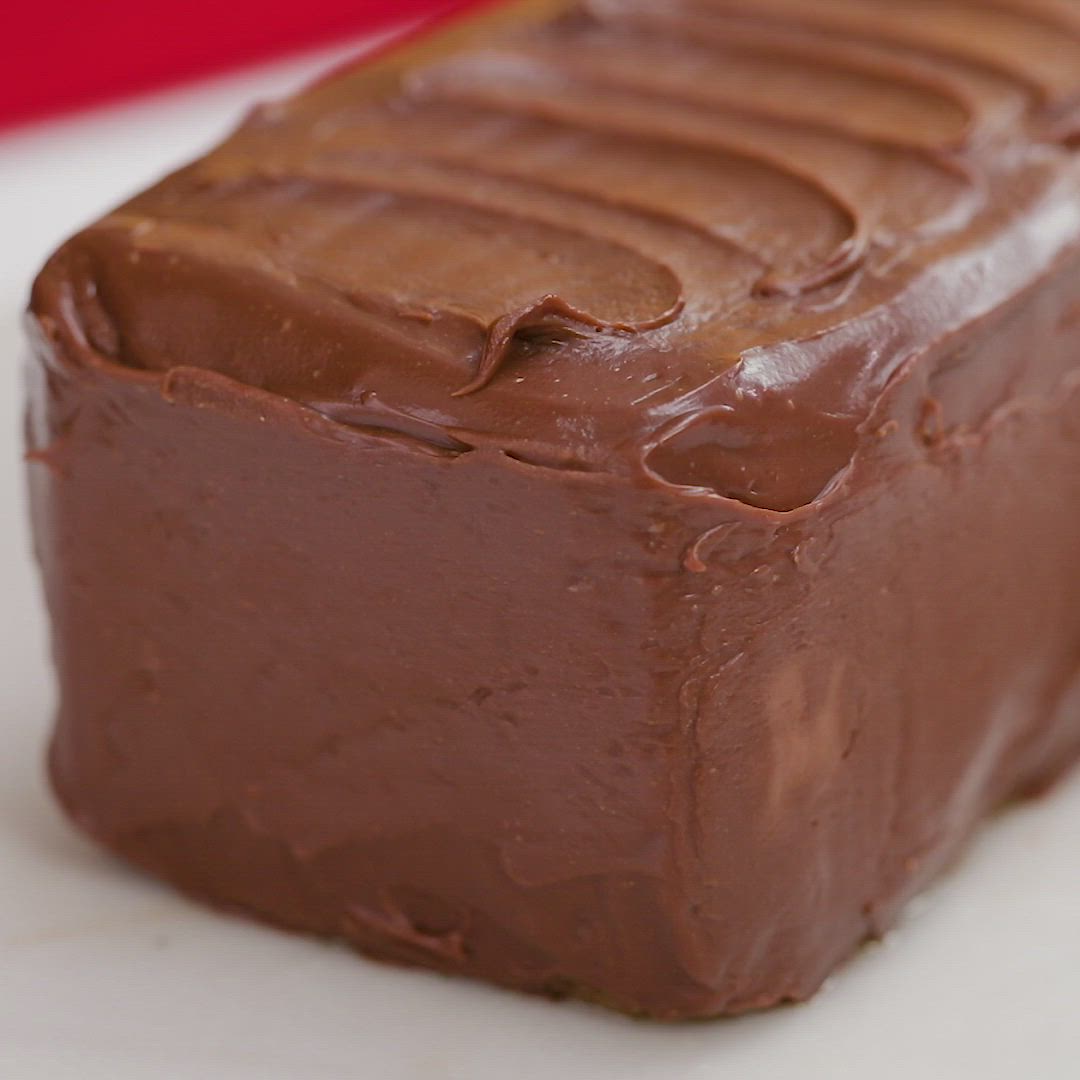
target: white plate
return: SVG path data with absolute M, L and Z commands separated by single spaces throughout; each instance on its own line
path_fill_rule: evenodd
M 19 317 L 31 275 L 50 248 L 74 228 L 210 142 L 255 98 L 278 95 L 335 58 L 338 52 L 0 138 L 0 663 L 4 664 L 0 718 L 0 1076 L 5 1080 L 425 1080 L 642 1080 L 793 1078 L 800 1080 L 1073 1080 L 1080 1075 L 1080 783 L 1074 781 L 1038 804 L 1010 812 L 989 826 L 959 869 L 917 904 L 900 930 L 850 963 L 812 1004 L 742 1020 L 667 1027 L 629 1021 L 588 1006 L 548 1003 L 434 976 L 377 966 L 330 947 L 205 912 L 127 871 L 80 839 L 66 826 L 44 790 L 39 762 L 53 693 L 17 469 L 20 340 Z

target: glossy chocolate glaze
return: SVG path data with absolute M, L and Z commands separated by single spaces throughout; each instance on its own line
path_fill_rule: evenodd
M 549 992 L 574 992 L 661 1017 L 714 1015 L 802 997 L 950 858 L 988 808 L 1049 781 L 1080 749 L 1080 160 L 1080 9 L 1066 0 L 599 0 L 503 5 L 254 113 L 225 144 L 80 233 L 49 261 L 31 300 L 37 357 L 29 423 L 32 498 L 63 693 L 51 765 L 59 793 L 80 824 L 128 857 L 201 896 L 294 927 L 344 937 L 369 953 Z

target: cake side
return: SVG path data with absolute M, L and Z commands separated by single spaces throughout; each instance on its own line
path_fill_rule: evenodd
M 947 345 L 919 358 L 883 396 L 841 495 L 806 511 L 719 525 L 696 540 L 684 558 L 692 574 L 669 581 L 657 621 L 668 628 L 664 655 L 678 672 L 667 690 L 667 708 L 678 711 L 685 737 L 680 809 L 682 866 L 696 868 L 687 967 L 734 1011 L 806 998 L 857 942 L 891 928 L 905 902 L 953 862 L 983 816 L 1011 799 L 1043 791 L 1080 756 L 1080 585 L 1074 568 L 1080 525 L 1077 471 L 1080 439 L 1080 261 L 1074 258 L 1060 271 Z
M 628 1011 L 690 1011 L 701 992 L 683 972 L 676 939 L 678 901 L 672 888 L 671 760 L 680 752 L 676 718 L 653 709 L 653 673 L 641 660 L 656 632 L 650 601 L 657 578 L 679 572 L 656 528 L 671 508 L 631 488 L 524 465 L 497 454 L 437 452 L 408 441 L 356 432 L 206 372 L 180 368 L 164 381 L 99 361 L 54 338 L 40 341 L 30 440 L 35 533 L 51 613 L 61 696 L 49 767 L 59 797 L 80 827 L 127 858 L 204 900 L 294 928 L 347 940 L 375 957 L 473 975 L 536 992 L 593 994 Z M 679 530 L 706 529 L 710 515 L 692 512 Z

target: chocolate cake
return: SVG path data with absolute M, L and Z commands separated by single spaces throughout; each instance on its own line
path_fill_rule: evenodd
M 36 543 L 52 618 L 61 699 L 50 759 L 53 784 L 75 822 L 125 858 L 201 899 L 291 928 L 343 939 L 370 955 L 670 1019 L 732 1013 L 804 997 L 952 859 L 988 810 L 1048 785 L 1080 752 L 1080 10 L 1066 0 L 596 0 L 491 5 L 252 114 L 224 144 L 76 235 L 49 261 L 32 290 L 29 470 Z

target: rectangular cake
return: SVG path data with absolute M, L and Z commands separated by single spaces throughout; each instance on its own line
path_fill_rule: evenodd
M 369 63 L 342 70 L 293 98 L 257 108 L 224 144 L 77 234 L 50 259 L 32 290 L 28 450 L 32 510 L 62 693 L 49 765 L 58 796 L 79 826 L 136 865 L 215 905 L 348 942 L 369 955 L 665 1018 L 716 1016 L 803 998 L 952 859 L 988 810 L 1050 784 L 1080 751 L 1080 7 L 1071 0 L 532 0 L 484 7 Z

